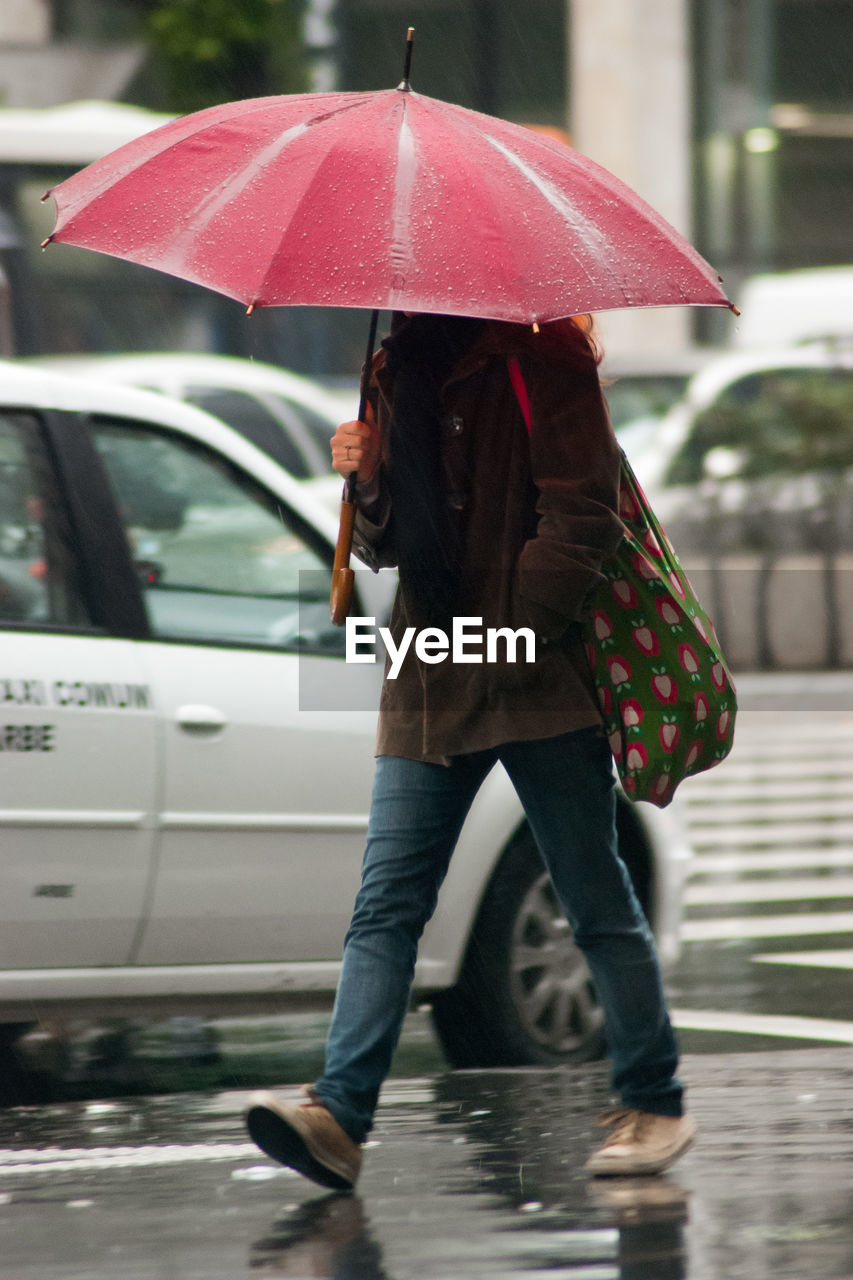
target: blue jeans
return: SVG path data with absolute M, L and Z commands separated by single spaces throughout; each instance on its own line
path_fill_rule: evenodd
M 370 1129 L 381 1085 L 388 1072 L 407 1009 L 420 936 L 436 905 L 438 893 L 465 818 L 482 781 L 499 759 L 517 792 L 577 942 L 587 960 L 604 1013 L 613 1085 L 624 1106 L 669 1115 L 682 1114 L 682 1088 L 675 1076 L 678 1050 L 667 1012 L 654 941 L 616 847 L 614 782 L 609 748 L 601 729 L 594 727 L 550 738 L 509 743 L 488 751 L 455 757 L 448 767 L 392 756 L 378 757 L 361 882 L 346 940 L 341 976 L 327 1042 L 324 1072 L 315 1085 L 316 1093 L 355 1142 L 363 1142 Z

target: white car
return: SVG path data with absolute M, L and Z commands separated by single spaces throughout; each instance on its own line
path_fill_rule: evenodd
M 853 658 L 850 570 L 853 543 L 853 344 L 836 339 L 768 350 L 733 352 L 714 360 L 691 378 L 685 397 L 673 406 L 632 460 L 639 479 L 710 612 L 730 662 L 739 670 L 849 667 Z
M 371 785 L 379 666 L 345 662 L 344 632 L 329 621 L 328 594 L 337 521 L 298 482 L 231 428 L 193 407 L 156 395 L 0 363 L 0 632 L 2 639 L 0 754 L 0 1018 L 7 1043 L 27 1022 L 57 1014 L 80 1017 L 293 1009 L 330 1004 L 360 869 Z M 499 767 L 487 778 L 465 826 L 437 911 L 423 940 L 416 976 L 417 999 L 431 1001 L 447 1055 L 454 1064 L 555 1063 L 586 1058 L 601 1050 L 601 1014 L 508 779 Z M 664 812 L 619 799 L 621 845 L 667 961 L 676 954 L 682 880 L 688 856 L 676 805 Z M 394 586 L 394 574 L 358 572 L 355 614 L 385 620 Z
M 612 424 L 620 445 L 631 460 L 644 452 L 654 440 L 661 421 L 686 392 L 692 376 L 714 358 L 718 349 L 695 346 L 663 352 L 641 352 L 632 356 L 624 353 L 616 358 L 605 356 L 600 372 L 603 390 Z
M 721 349 L 696 346 L 661 352 L 642 352 L 632 356 L 623 354 L 614 358 L 605 355 L 600 374 L 612 424 L 617 434 L 631 426 L 636 420 L 660 420 L 684 394 L 693 375 L 718 355 Z
M 848 383 L 853 372 L 853 343 L 841 340 L 736 352 L 714 352 L 685 383 L 683 393 L 660 419 L 652 439 L 632 456 L 632 462 L 646 488 L 657 497 L 674 485 L 720 478 L 743 470 L 734 456 L 724 470 L 721 457 L 714 452 L 720 448 L 739 452 L 753 463 L 756 449 L 764 442 L 751 435 L 748 429 L 756 414 L 772 428 L 782 423 L 781 413 L 796 414 L 799 409 L 798 395 L 805 396 L 805 405 L 818 403 L 830 383 Z M 712 430 L 707 414 L 726 414 Z
M 331 472 L 329 439 L 341 421 L 356 416 L 358 395 L 330 391 L 313 380 L 267 363 L 234 357 L 210 354 L 145 352 L 129 354 L 38 357 L 36 363 L 55 371 L 157 391 L 202 408 L 238 430 L 298 479 L 327 476 Z

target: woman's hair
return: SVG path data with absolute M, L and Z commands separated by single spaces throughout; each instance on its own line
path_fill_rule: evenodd
M 571 319 L 573 324 L 580 329 L 586 338 L 595 358 L 597 364 L 600 364 L 603 358 L 603 352 L 596 338 L 594 318 L 590 313 L 573 316 Z
M 594 330 L 594 320 L 591 314 L 583 314 L 544 323 L 541 328 L 542 335 L 564 349 L 568 348 L 583 354 L 586 359 L 590 354 L 597 365 L 601 363 L 603 356 L 603 351 L 597 342 Z

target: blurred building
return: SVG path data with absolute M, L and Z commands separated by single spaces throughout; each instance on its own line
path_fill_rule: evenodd
M 853 0 L 599 0 L 394 0 L 305 0 L 303 52 L 309 82 L 317 89 L 385 88 L 399 81 L 406 26 L 417 27 L 413 85 L 422 92 L 512 119 L 570 131 L 574 144 L 623 178 L 691 239 L 724 276 L 729 294 L 737 296 L 744 278 L 759 271 L 853 262 L 853 50 Z M 100 97 L 166 109 L 162 85 L 138 33 L 155 0 L 4 0 L 0 8 L 0 101 L 10 108 L 47 107 L 82 97 Z M 162 309 L 175 324 L 152 325 L 156 340 L 263 356 L 313 373 L 343 370 L 359 359 L 360 325 L 355 317 L 308 313 L 255 316 L 247 327 L 239 309 L 172 282 L 142 283 L 140 274 L 123 277 L 123 298 L 145 292 L 150 316 Z M 75 273 L 48 254 L 27 285 L 28 313 L 15 320 L 19 346 L 26 350 L 55 349 L 58 329 L 52 307 L 68 308 L 75 291 L 97 287 L 98 272 L 117 269 L 104 264 Z M 650 315 L 623 313 L 609 321 L 608 347 L 673 347 L 689 338 L 726 340 L 731 323 L 725 314 L 672 311 Z M 31 251 L 29 217 L 21 217 L 22 189 L 29 201 L 44 174 L 18 160 L 13 168 L 0 154 L 0 209 L 18 224 L 21 248 L 0 250 L 0 260 L 18 294 Z M 117 316 L 65 336 L 66 345 L 102 344 L 109 332 L 118 346 L 146 344 L 146 334 Z M 66 273 L 56 289 L 44 282 L 52 270 Z
M 514 119 L 566 125 L 576 146 L 622 177 L 690 238 L 723 275 L 730 294 L 738 295 L 743 279 L 759 271 L 853 263 L 853 0 L 558 0 L 367 0 L 339 0 L 342 78 L 347 87 L 393 84 L 406 23 L 418 27 L 415 84 L 426 92 Z M 725 340 L 732 322 L 722 313 L 623 316 L 619 343 L 669 346 L 691 326 L 701 338 Z
M 853 42 L 853 3 L 849 0 L 693 0 L 692 65 L 694 88 L 693 144 L 695 232 L 704 253 L 737 285 L 748 275 L 764 271 L 853 263 Z

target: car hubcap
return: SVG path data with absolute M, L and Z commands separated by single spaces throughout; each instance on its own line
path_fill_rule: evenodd
M 513 1001 L 526 1031 L 542 1047 L 558 1055 L 580 1050 L 601 1031 L 603 1016 L 594 993 L 588 968 L 582 954 L 573 941 L 571 929 L 560 906 L 548 875 L 544 873 L 533 884 L 521 902 L 512 935 L 510 963 L 510 981 Z

